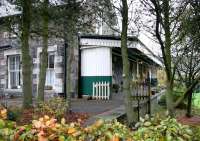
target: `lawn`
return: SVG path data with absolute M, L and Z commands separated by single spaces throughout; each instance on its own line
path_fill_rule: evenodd
M 193 105 L 196 107 L 200 108 L 200 93 L 193 93 Z

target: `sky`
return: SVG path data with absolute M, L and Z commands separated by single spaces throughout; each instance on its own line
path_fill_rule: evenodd
M 129 32 L 130 32 L 129 35 L 133 35 L 131 34 L 135 32 L 131 32 L 131 31 L 135 31 L 136 28 L 135 21 L 137 22 L 140 21 L 144 23 L 142 24 L 153 24 L 147 22 L 151 17 L 147 17 L 146 15 L 142 14 L 146 12 L 142 11 L 142 6 L 140 2 L 140 0 L 128 0 L 129 12 Z M 144 29 L 146 28 L 140 27 L 139 35 L 137 32 L 138 37 L 143 44 L 155 54 L 153 55 L 162 56 L 161 49 L 160 50 L 160 45 L 156 42 L 152 40 L 153 38 L 152 34 L 151 34 Z M 118 21 L 118 28 L 121 29 L 121 19 L 122 21 L 121 13 L 117 10 L 120 9 L 120 0 L 112 0 L 113 3 L 116 8 L 115 9 L 116 15 L 117 13 Z M 157 59 L 147 50 L 143 49 L 142 51 L 148 56 L 154 60 L 156 62 L 161 65 L 163 64 Z M 153 29 L 151 30 L 156 30 L 154 29 Z
M 142 29 L 139 30 L 141 30 L 139 34 L 139 38 L 143 43 L 144 44 L 156 55 L 161 56 L 161 52 L 159 44 L 158 44 L 149 38 L 153 38 L 151 37 L 153 36 L 146 31 Z M 21 12 L 17 10 L 15 6 L 13 5 L 12 5 L 5 0 L 0 0 L 0 17 L 4 17 L 10 15 L 20 14 Z M 139 0 L 134 0 L 134 1 L 135 2 L 130 4 L 130 1 L 134 2 L 131 0 L 128 0 L 129 8 L 129 18 L 130 25 L 128 26 L 132 28 L 130 29 L 133 29 L 135 25 L 132 23 L 135 23 L 131 21 L 138 16 L 134 13 L 137 13 L 137 10 L 140 10 L 140 4 Z M 121 16 L 118 10 L 116 8 L 116 13 L 118 18 L 118 22 L 119 26 L 117 27 L 121 28 Z M 119 0 L 113 0 L 113 3 L 115 3 L 115 6 L 119 8 L 120 6 Z M 49 1 L 53 4 L 58 4 L 58 0 L 51 0 Z M 148 19 L 148 17 L 144 16 L 140 16 L 144 19 L 141 20 L 144 21 Z M 144 52 L 144 53 L 151 57 L 152 55 L 147 51 Z M 141 12 L 138 14 L 142 14 L 142 12 Z
M 13 5 L 12 5 L 5 0 L 0 0 L 0 17 L 7 17 L 5 16 L 11 15 L 20 14 L 21 12 L 17 10 L 15 6 Z
M 140 0 L 128 0 L 129 12 L 129 30 L 132 31 L 137 26 L 134 23 L 135 19 L 137 19 L 141 21 L 145 24 L 149 23 L 147 21 L 152 17 L 146 17 L 148 16 L 144 15 L 142 10 Z M 145 31 L 143 27 L 141 27 L 140 30 L 139 35 L 139 39 L 151 50 L 157 55 L 161 55 L 161 52 L 159 44 L 152 40 L 153 37 L 149 32 Z M 118 7 L 114 9 L 117 14 L 118 20 L 118 28 L 122 29 L 121 28 L 121 19 L 122 21 L 121 15 L 118 10 L 120 7 L 120 0 L 112 0 L 114 4 L 115 7 Z M 140 17 L 138 19 L 138 13 Z M 152 30 L 154 30 L 153 28 Z M 130 33 L 129 35 L 131 35 Z

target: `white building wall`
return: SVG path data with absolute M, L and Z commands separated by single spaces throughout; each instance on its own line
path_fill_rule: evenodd
M 106 47 L 102 47 L 100 48 L 92 48 L 82 49 L 81 52 L 81 76 L 112 76 L 112 55 L 111 48 Z

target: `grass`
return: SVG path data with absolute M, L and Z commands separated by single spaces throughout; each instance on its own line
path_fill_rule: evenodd
M 196 107 L 200 108 L 200 93 L 193 93 L 193 105 Z

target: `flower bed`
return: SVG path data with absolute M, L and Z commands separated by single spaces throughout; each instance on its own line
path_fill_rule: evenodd
M 50 117 L 46 115 L 42 117 L 37 120 L 33 120 L 31 124 L 21 126 L 17 126 L 15 122 L 13 122 L 6 120 L 7 114 L 7 109 L 0 109 L 0 141 L 60 141 L 194 141 L 193 134 L 192 130 L 188 126 L 182 125 L 174 119 L 168 117 L 168 118 L 162 120 L 158 117 L 150 118 L 147 116 L 143 119 L 141 118 L 140 122 L 136 124 L 139 130 L 134 131 L 122 124 L 116 121 L 108 122 L 104 122 L 103 120 L 99 120 L 90 126 L 86 127 L 87 128 L 82 127 L 80 122 L 73 122 L 68 125 L 63 117 L 59 123 L 55 118 Z M 198 134 L 198 130 L 196 130 L 196 134 Z

